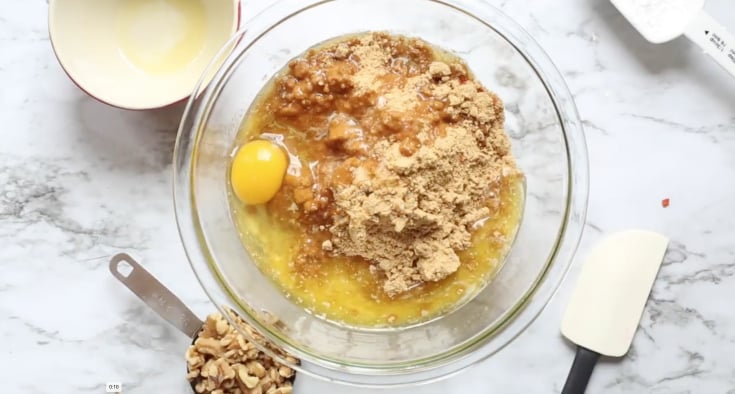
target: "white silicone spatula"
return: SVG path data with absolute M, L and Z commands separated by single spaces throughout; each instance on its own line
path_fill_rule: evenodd
M 684 35 L 702 48 L 704 52 L 710 56 L 735 78 L 735 37 L 703 10 L 704 0 L 610 0 L 614 5 L 644 37 L 648 41 L 654 43 L 663 43 Z
M 639 230 L 629 230 L 610 235 L 592 250 L 583 267 L 562 321 L 561 331 L 564 336 L 578 346 L 574 361 L 561 394 L 580 394 L 584 392 L 596 362 L 600 355 L 620 357 L 626 354 L 630 346 L 652 287 L 663 259 L 668 243 L 668 238 L 654 232 Z

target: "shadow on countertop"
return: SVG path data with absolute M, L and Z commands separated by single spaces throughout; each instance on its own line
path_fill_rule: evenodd
M 112 168 L 134 173 L 146 173 L 166 170 L 172 163 L 174 147 L 180 120 L 186 103 L 181 103 L 160 109 L 141 111 L 124 110 L 106 105 L 86 95 L 78 100 L 76 111 L 83 129 L 79 131 L 79 137 L 85 141 L 81 145 L 89 155 L 95 156 Z

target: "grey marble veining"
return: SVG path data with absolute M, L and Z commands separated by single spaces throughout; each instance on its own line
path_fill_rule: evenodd
M 506 350 L 454 378 L 417 389 L 392 391 L 396 393 L 559 393 L 573 356 L 573 348 L 559 336 L 561 314 L 580 262 L 593 243 L 611 231 L 633 226 L 665 232 L 673 240 L 629 355 L 621 360 L 603 360 L 594 373 L 590 393 L 647 393 L 666 394 L 735 393 L 735 307 L 735 214 L 735 82 L 684 39 L 657 46 L 644 42 L 606 0 L 522 1 L 490 0 L 525 27 L 554 60 L 574 94 L 584 125 L 590 153 L 591 193 L 588 221 L 576 263 L 562 289 L 536 322 Z M 46 2 L 41 0 L 0 0 L 0 125 L 0 340 L 0 378 L 3 393 L 101 393 L 106 381 L 122 381 L 127 393 L 187 393 L 182 353 L 189 341 L 170 328 L 110 277 L 106 265 L 109 257 L 122 250 L 132 254 L 202 316 L 212 309 L 188 267 L 178 238 L 171 200 L 171 155 L 181 106 L 147 113 L 120 111 L 100 104 L 84 95 L 67 79 L 54 58 L 46 32 Z M 706 7 L 725 25 L 735 31 L 735 7 L 730 0 L 710 0 Z M 302 387 L 309 393 L 367 393 L 371 390 L 346 388 L 305 378 Z M 256 0 L 245 3 L 245 16 L 252 16 L 268 2 Z M 502 83 L 516 84 L 512 74 L 499 70 L 496 76 Z M 660 205 L 665 197 L 672 202 L 667 209 Z

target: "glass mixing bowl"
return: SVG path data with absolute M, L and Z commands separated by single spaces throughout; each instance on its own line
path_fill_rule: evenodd
M 413 384 L 444 377 L 486 358 L 506 346 L 530 324 L 552 297 L 567 271 L 581 235 L 587 205 L 588 171 L 585 141 L 573 99 L 562 78 L 546 54 L 523 29 L 498 10 L 482 2 L 451 0 L 339 0 L 317 1 L 287 0 L 276 3 L 245 25 L 222 50 L 202 79 L 212 76 L 211 83 L 200 85 L 190 99 L 181 124 L 175 151 L 174 173 L 176 214 L 181 237 L 193 270 L 212 301 L 222 310 L 233 309 L 269 339 L 303 360 L 301 366 L 291 366 L 300 372 L 346 384 L 380 386 Z M 330 38 L 365 31 L 386 31 L 420 38 L 463 57 L 477 78 L 488 88 L 496 92 L 506 105 L 506 125 L 518 163 L 526 177 L 525 212 L 514 244 L 497 276 L 473 299 L 454 311 L 424 324 L 395 329 L 363 329 L 337 324 L 312 315 L 285 298 L 276 286 L 260 272 L 242 244 L 229 207 L 227 174 L 234 140 L 246 112 L 263 85 L 293 57 Z

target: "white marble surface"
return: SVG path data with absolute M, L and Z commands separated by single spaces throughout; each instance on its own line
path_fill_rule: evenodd
M 101 393 L 106 381 L 121 381 L 128 393 L 187 393 L 182 353 L 188 342 L 110 277 L 106 266 L 110 256 L 122 250 L 131 253 L 203 316 L 212 309 L 192 275 L 179 242 L 171 202 L 171 151 L 181 107 L 150 113 L 120 111 L 98 103 L 78 91 L 61 70 L 52 53 L 46 30 L 46 2 L 42 0 L 0 0 L 0 128 L 0 368 L 2 393 Z M 735 393 L 735 307 L 735 130 L 735 82 L 682 38 L 659 47 L 645 43 L 605 0 L 522 1 L 490 0 L 523 25 L 542 44 L 566 77 L 586 125 L 592 176 L 590 210 L 580 255 L 605 233 L 634 225 L 667 233 L 674 241 L 628 357 L 621 361 L 605 361 L 595 370 L 589 393 Z M 578 258 L 562 290 L 532 327 L 502 353 L 452 379 L 417 389 L 392 391 L 396 393 L 559 393 L 574 352 L 559 336 L 560 316 L 579 265 Z M 730 0 L 710 0 L 706 7 L 725 25 L 735 31 L 735 4 Z M 371 390 L 346 388 L 305 379 L 305 393 L 367 393 Z M 245 15 L 251 16 L 267 2 L 246 2 Z M 668 209 L 661 208 L 662 198 L 672 199 Z

